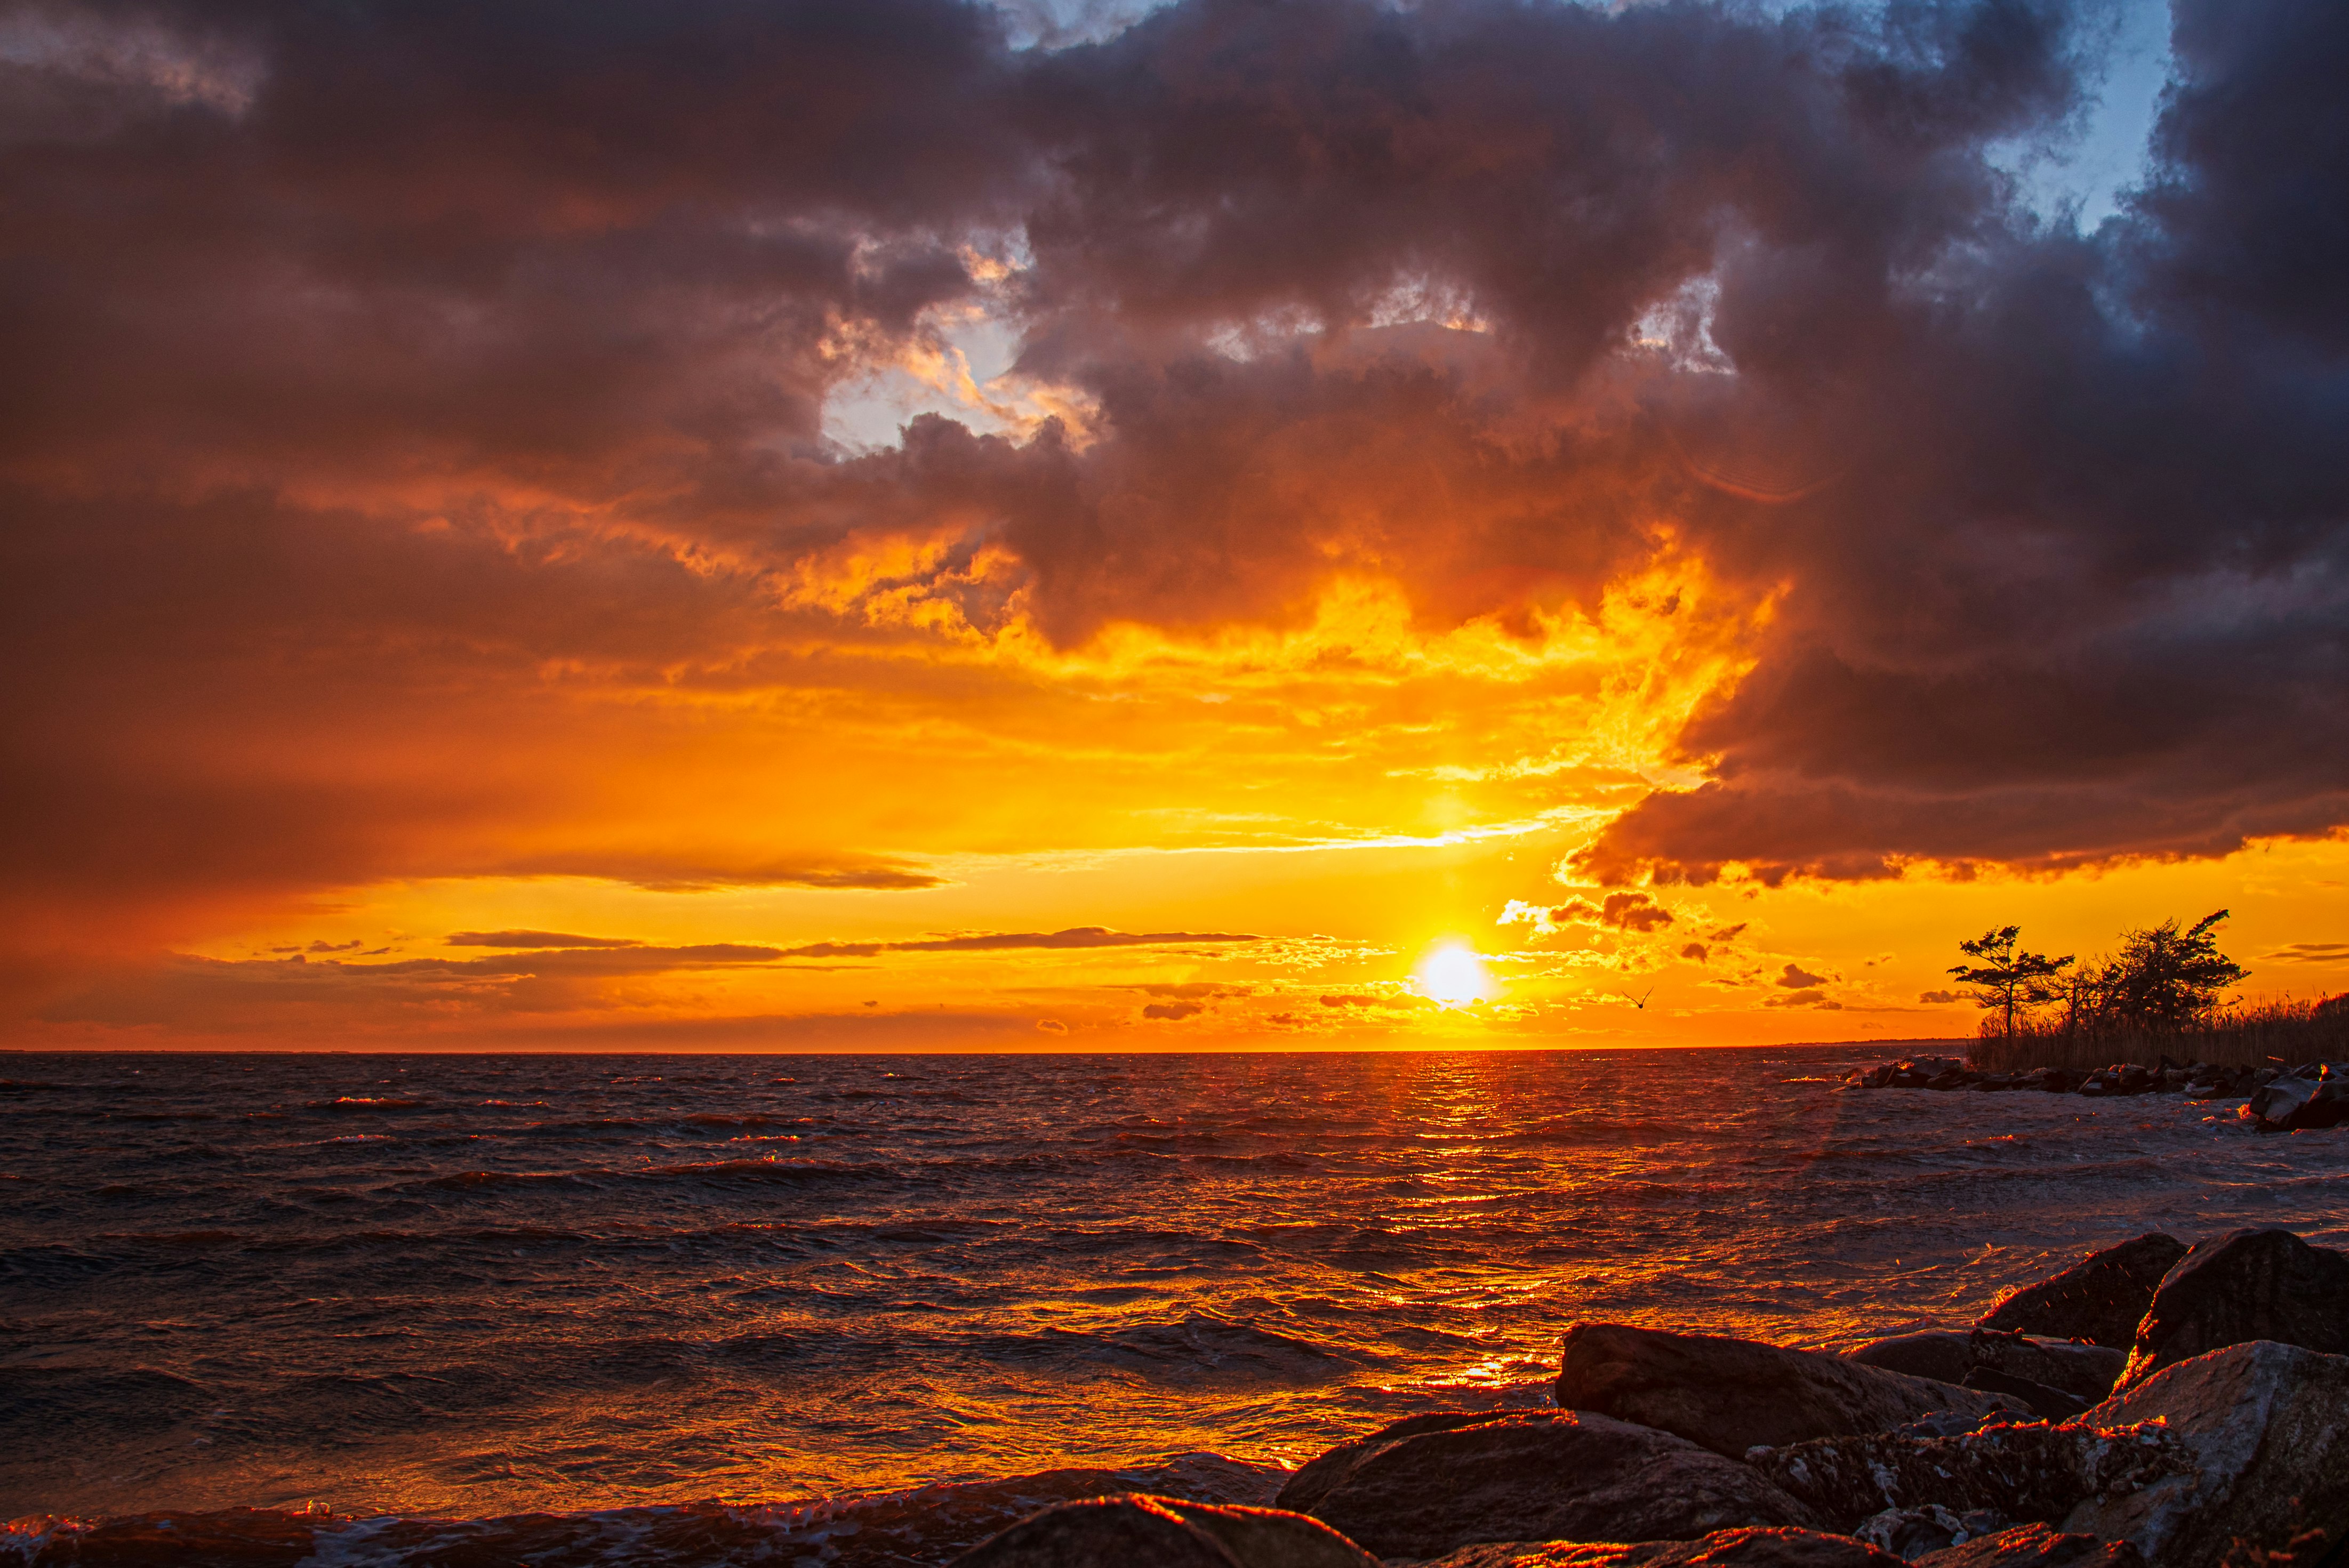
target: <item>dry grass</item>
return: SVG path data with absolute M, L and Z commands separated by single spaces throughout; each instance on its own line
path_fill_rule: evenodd
M 2349 1058 L 2349 995 L 2310 1002 L 2286 1000 L 2235 1006 L 2214 1013 L 2202 1025 L 2169 1032 L 2067 1030 L 2059 1017 L 2020 1021 L 2013 1038 L 2006 1037 L 1994 1020 L 1985 1019 L 1981 1037 L 1968 1047 L 1968 1065 L 1982 1070 L 2014 1071 L 2036 1067 L 2099 1068 L 2127 1061 L 2155 1067 L 2164 1057 L 2178 1064 L 2198 1061 L 2252 1068 Z

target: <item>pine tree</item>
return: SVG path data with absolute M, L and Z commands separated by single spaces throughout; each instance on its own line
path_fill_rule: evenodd
M 2018 951 L 2020 926 L 2012 924 L 1985 933 L 1982 937 L 1959 943 L 1961 951 L 1981 963 L 1953 966 L 1947 973 L 1974 991 L 1974 1000 L 1983 1009 L 2002 1009 L 2004 1036 L 2010 1042 L 2014 1037 L 2017 1012 L 2052 1000 L 2058 993 L 2054 984 L 2056 975 L 2075 961 L 2073 954 L 2053 959 L 2042 954 Z
M 2099 978 L 2101 1010 L 2121 1026 L 2149 1031 L 2176 1031 L 2199 1021 L 2217 1006 L 2222 991 L 2247 976 L 2248 971 L 2218 951 L 2214 928 L 2230 913 L 2220 909 L 2181 933 L 2176 917 L 2155 926 L 2124 933 L 2120 953 L 2106 965 Z

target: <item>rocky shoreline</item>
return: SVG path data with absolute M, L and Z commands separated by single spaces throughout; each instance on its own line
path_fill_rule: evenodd
M 1916 1057 L 1854 1071 L 1844 1081 L 1857 1089 L 1911 1088 L 1947 1092 L 2031 1091 L 2102 1097 L 2174 1093 L 2197 1101 L 2240 1100 L 2238 1117 L 2265 1131 L 2317 1130 L 2349 1122 L 2349 1062 L 2318 1061 L 2289 1067 L 2240 1068 L 2204 1062 L 2116 1063 L 2094 1070 L 2046 1066 L 2015 1073 L 1976 1070 L 1957 1058 Z
M 2349 1562 L 2349 1257 L 2279 1230 L 2242 1230 L 2187 1247 L 2167 1235 L 2142 1235 L 2007 1297 L 1975 1326 L 1886 1339 L 1841 1355 L 1609 1324 L 1578 1324 L 1565 1336 L 1555 1408 L 1417 1415 L 1327 1452 L 1297 1470 L 1266 1509 L 1134 1493 L 1064 1503 L 1027 1519 L 957 1559 L 957 1568 L 1369 1568 L 1406 1563 L 1444 1568 L 2016 1568 L 2027 1564 L 2169 1568 L 2341 1568 Z
M 1552 1407 L 1421 1413 L 1335 1447 L 1294 1471 L 1199 1454 L 1134 1470 L 1072 1470 L 803 1504 L 706 1504 L 463 1522 L 238 1511 L 82 1521 L 28 1517 L 0 1530 L 0 1564 L 481 1567 L 788 1563 L 845 1568 L 2349 1568 L 2349 1256 L 2280 1229 L 2250 1229 L 2186 1244 L 2160 1233 L 2135 1237 L 2002 1298 L 1975 1324 L 1899 1336 L 1837 1353 L 1602 1322 L 1576 1324 L 1564 1336 Z

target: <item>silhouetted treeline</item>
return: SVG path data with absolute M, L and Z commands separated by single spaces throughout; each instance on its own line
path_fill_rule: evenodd
M 2256 1067 L 2349 1056 L 2349 995 L 2303 1003 L 2291 999 L 2250 1005 L 2222 998 L 2248 972 L 2218 949 L 2217 929 L 2230 913 L 2220 909 L 2184 930 L 2177 919 L 2122 933 L 2118 951 L 2082 961 L 2071 954 L 2054 958 L 2022 948 L 2019 926 L 2008 925 L 1959 944 L 1970 961 L 1949 970 L 1987 1015 L 1968 1057 L 1973 1065 L 1996 1071 L 2040 1066 L 2097 1067 L 2123 1060 L 2156 1065 L 2163 1058 Z

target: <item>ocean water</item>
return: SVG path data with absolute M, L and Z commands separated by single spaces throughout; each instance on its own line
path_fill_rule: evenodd
M 867 1547 L 888 1535 L 867 1497 L 1065 1470 L 1185 1476 L 1198 1495 L 1250 1497 L 1330 1443 L 1419 1409 L 1545 1401 L 1561 1330 L 1584 1318 L 1823 1345 L 1972 1319 L 2001 1291 L 2147 1228 L 2191 1239 L 2251 1223 L 2349 1245 L 2349 1130 L 2265 1138 L 2237 1125 L 2230 1102 L 1847 1090 L 1841 1073 L 1879 1057 L 1854 1047 L 1702 1052 L 1050 1057 L 0 1056 L 0 1518 L 261 1508 L 332 1562 L 419 1561 L 471 1522 L 535 1512 L 571 1544 L 532 1562 L 623 1560 L 644 1529 L 702 1531 L 677 1561 L 792 1560 L 775 1542 L 863 1508 Z M 1097 1481 L 1045 1479 L 951 1493 L 981 1521 Z M 58 1539 L 54 1519 L 0 1541 L 0 1562 Z M 914 1527 L 889 1562 L 938 1555 Z

